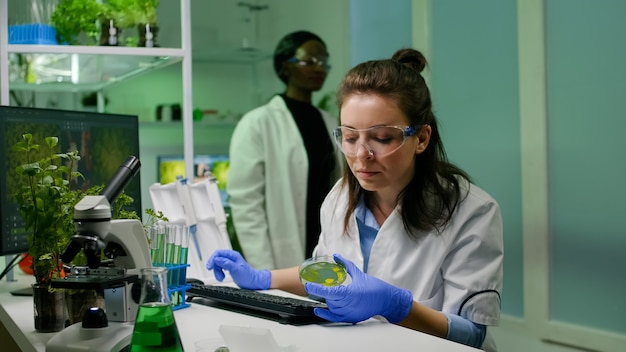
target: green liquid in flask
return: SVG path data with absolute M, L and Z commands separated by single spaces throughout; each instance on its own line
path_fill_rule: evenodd
M 131 342 L 130 352 L 161 351 L 183 351 L 181 340 L 174 318 L 172 308 L 170 304 L 158 303 L 153 302 L 140 305 L 137 316 Z
M 321 284 L 327 286 L 334 286 L 339 285 L 345 281 L 346 277 L 346 269 L 342 266 L 336 263 L 324 262 L 318 262 L 305 266 L 300 272 L 300 276 L 304 281 Z

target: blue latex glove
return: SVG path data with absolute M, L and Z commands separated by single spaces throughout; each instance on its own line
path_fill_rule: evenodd
M 318 316 L 329 321 L 355 323 L 365 320 L 377 315 L 384 316 L 390 323 L 398 323 L 407 317 L 413 304 L 413 297 L 411 291 L 393 286 L 379 279 L 364 273 L 360 270 L 350 261 L 335 253 L 334 257 L 337 262 L 344 265 L 353 281 L 348 286 L 334 286 L 328 287 L 318 284 L 306 283 L 305 288 L 308 294 L 324 298 L 328 308 L 315 308 L 314 313 Z
M 213 270 L 215 277 L 218 281 L 224 280 L 225 276 L 223 269 L 228 270 L 235 283 L 241 288 L 253 290 L 265 290 L 270 288 L 271 282 L 271 274 L 269 270 L 256 270 L 248 264 L 239 252 L 232 250 L 217 250 L 210 257 L 206 264 L 207 270 Z

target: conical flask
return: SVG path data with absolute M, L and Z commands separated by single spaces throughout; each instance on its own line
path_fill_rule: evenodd
M 141 268 L 141 293 L 139 306 L 132 337 L 130 348 L 130 352 L 159 351 L 183 351 L 182 345 L 174 317 L 167 286 L 167 269 L 164 267 Z

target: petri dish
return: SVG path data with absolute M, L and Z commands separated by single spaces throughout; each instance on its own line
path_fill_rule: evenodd
M 336 262 L 332 256 L 328 255 L 321 255 L 312 257 L 304 261 L 299 268 L 299 273 L 300 279 L 303 284 L 307 282 L 320 284 L 326 286 L 337 286 L 342 284 L 347 278 L 347 273 L 346 269 L 343 265 Z

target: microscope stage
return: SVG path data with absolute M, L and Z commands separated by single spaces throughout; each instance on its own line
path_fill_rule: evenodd
M 101 276 L 79 275 L 70 275 L 62 279 L 52 280 L 52 287 L 57 288 L 82 289 L 91 289 L 102 290 L 112 288 L 122 287 L 129 283 L 133 283 L 139 281 L 138 275 L 112 276 Z

